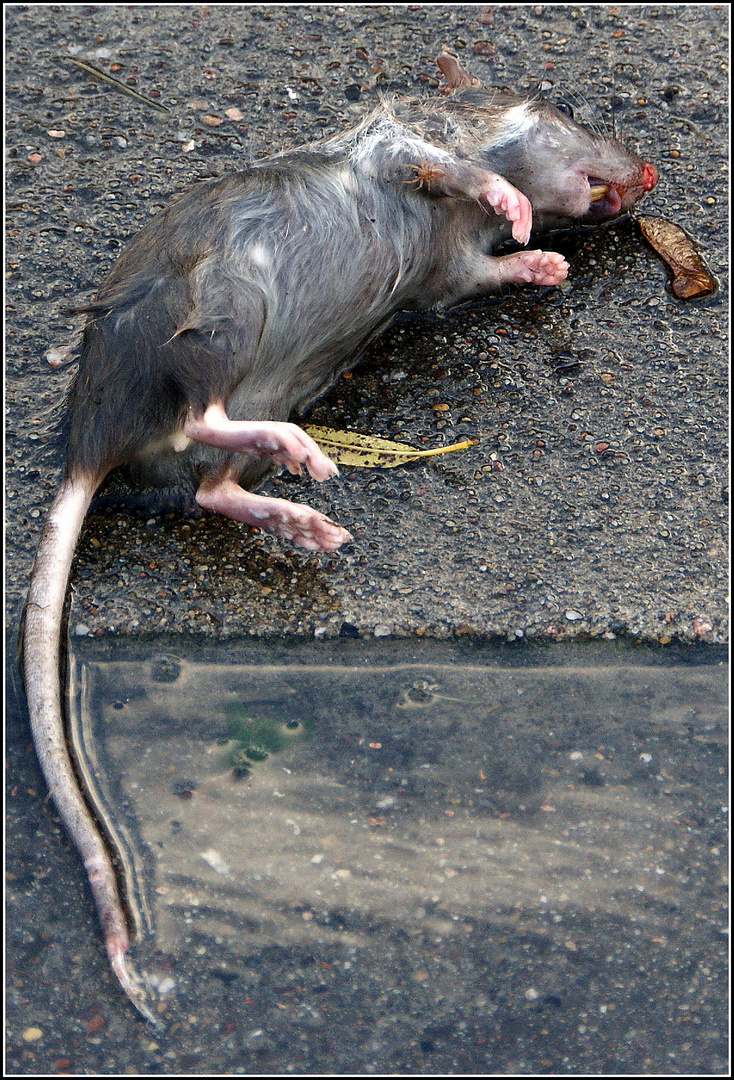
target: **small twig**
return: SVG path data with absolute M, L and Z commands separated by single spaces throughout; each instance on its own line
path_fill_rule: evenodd
M 68 62 L 77 66 L 89 74 L 110 84 L 125 94 L 134 98 L 164 113 L 170 113 L 169 109 L 163 105 L 139 93 L 118 80 L 88 63 L 69 56 L 62 56 L 57 59 Z

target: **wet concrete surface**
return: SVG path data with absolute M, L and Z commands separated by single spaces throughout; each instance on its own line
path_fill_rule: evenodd
M 269 481 L 269 491 L 314 504 L 354 532 L 355 542 L 332 557 L 307 556 L 225 520 L 135 517 L 108 510 L 90 516 L 77 559 L 72 627 L 97 638 L 168 631 L 214 641 L 242 634 L 330 639 L 336 636 L 556 640 L 594 636 L 669 645 L 725 641 L 724 389 L 726 374 L 726 132 L 728 8 L 714 6 L 534 7 L 216 7 L 16 6 L 7 11 L 8 176 L 7 345 L 8 627 L 16 627 L 33 553 L 62 462 L 51 428 L 71 370 L 47 365 L 46 350 L 73 342 L 81 322 L 66 309 L 91 295 L 128 237 L 181 188 L 271 151 L 334 132 L 364 115 L 379 91 L 434 93 L 435 57 L 445 43 L 488 84 L 580 90 L 662 174 L 642 208 L 674 219 L 699 241 L 723 288 L 711 300 L 682 304 L 667 293 L 665 271 L 629 222 L 551 241 L 573 265 L 568 285 L 556 290 L 517 290 L 442 318 L 401 319 L 308 419 L 432 445 L 476 437 L 477 446 L 449 461 L 373 473 L 348 469 L 326 487 L 282 477 Z M 16 875 L 10 910 L 11 1064 L 13 1071 L 274 1071 L 251 1045 L 216 1022 L 216 997 L 165 1039 L 142 1030 L 109 980 L 84 882 L 39 779 L 21 712 L 10 715 L 10 871 Z M 349 1030 L 359 1007 L 370 1030 L 403 1022 L 403 1003 L 394 1014 L 372 1006 L 401 985 L 371 993 L 368 981 L 334 1006 L 331 1026 L 345 1041 L 319 1036 L 305 1058 L 275 1057 L 295 1071 L 325 1071 L 348 1058 L 367 1070 L 426 1071 L 723 1072 L 718 1023 L 681 1024 L 669 968 L 654 965 L 634 1003 L 659 994 L 662 1010 L 625 1058 L 617 1026 L 602 1047 L 563 1027 L 567 1058 L 543 1053 L 547 1015 L 511 1009 L 505 1019 L 512 1047 L 459 1053 L 454 1013 L 422 1038 L 414 1025 L 384 1045 L 402 1047 L 393 1059 Z M 172 109 L 165 116 L 89 78 L 58 57 L 84 58 Z M 262 978 L 273 988 L 294 968 L 276 948 Z M 695 962 L 673 947 L 674 964 L 709 964 L 698 951 Z M 605 1003 L 590 990 L 594 1011 Z
M 131 955 L 160 1028 L 139 1021 L 102 967 L 98 935 L 82 898 L 61 890 L 41 852 L 50 840 L 58 864 L 63 838 L 51 834 L 37 851 L 18 791 L 11 801 L 11 842 L 21 849 L 8 888 L 11 915 L 9 1009 L 28 1026 L 10 1032 L 19 1072 L 53 1071 L 56 1060 L 70 1061 L 62 1071 L 379 1074 L 708 1074 L 726 1070 L 726 926 L 727 674 L 722 650 L 655 650 L 604 644 L 503 647 L 386 642 L 187 644 L 170 636 L 157 642 L 79 642 L 74 649 L 70 736 L 97 815 L 115 840 L 136 939 Z M 35 920 L 52 895 L 55 918 L 42 929 Z M 22 1050 L 24 1031 L 41 1033 Z

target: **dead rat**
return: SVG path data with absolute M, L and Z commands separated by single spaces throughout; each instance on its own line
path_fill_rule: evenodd
M 330 387 L 398 311 L 443 308 L 512 283 L 556 284 L 566 277 L 568 265 L 558 253 L 527 249 L 498 257 L 491 253 L 510 236 L 525 246 L 533 227 L 608 219 L 630 207 L 657 183 L 657 171 L 615 140 L 586 130 L 542 99 L 483 89 L 450 55 L 437 60 L 446 80 L 442 97 L 385 101 L 355 128 L 308 147 L 281 153 L 216 181 L 199 184 L 157 216 L 133 239 L 89 306 L 78 367 L 69 399 L 65 474 L 41 535 L 24 616 L 23 666 L 31 726 L 39 761 L 61 817 L 84 861 L 112 967 L 133 1003 L 152 1020 L 143 988 L 127 962 L 128 933 L 111 859 L 78 785 L 64 738 L 59 673 L 60 632 L 71 562 L 87 508 L 108 473 L 123 470 L 127 483 L 161 503 L 192 503 L 275 533 L 310 550 L 333 550 L 352 537 L 346 530 L 311 508 L 251 492 L 276 464 L 324 481 L 338 471 L 307 434 L 290 421 Z

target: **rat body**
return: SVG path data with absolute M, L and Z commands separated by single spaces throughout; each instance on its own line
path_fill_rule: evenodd
M 143 991 L 126 959 L 128 933 L 110 857 L 78 787 L 64 739 L 58 666 L 62 616 L 72 558 L 87 509 L 97 489 L 113 470 L 124 470 L 126 481 L 161 504 L 197 505 L 274 532 L 310 550 L 332 550 L 351 537 L 344 529 L 313 509 L 251 492 L 276 463 L 325 481 L 337 468 L 302 430 L 289 422 L 329 388 L 398 311 L 445 307 L 513 283 L 557 284 L 567 276 L 567 262 L 555 252 L 520 251 L 497 258 L 490 253 L 509 236 L 526 245 L 532 227 L 609 218 L 630 207 L 657 182 L 656 170 L 614 140 L 589 132 L 541 99 L 484 90 L 448 56 L 440 57 L 448 95 L 429 102 L 409 100 L 382 104 L 356 128 L 314 145 L 257 162 L 238 174 L 198 185 L 155 218 L 134 238 L 89 306 L 79 365 L 68 402 L 68 444 L 65 474 L 42 534 L 25 611 L 24 674 L 34 742 L 50 791 L 88 872 L 112 967 L 134 1004 L 151 1019 Z

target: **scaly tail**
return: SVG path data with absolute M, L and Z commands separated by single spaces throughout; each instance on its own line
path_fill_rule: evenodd
M 72 560 L 83 521 L 101 477 L 81 476 L 64 480 L 51 508 L 43 531 L 32 574 L 25 614 L 23 637 L 23 662 L 25 686 L 34 744 L 43 773 L 60 816 L 83 861 L 94 898 L 110 964 L 127 996 L 146 1019 L 158 1023 L 147 1005 L 145 991 L 126 959 L 129 938 L 113 866 L 98 827 L 86 805 L 67 749 L 61 703 L 60 662 L 60 639 L 64 605 Z

